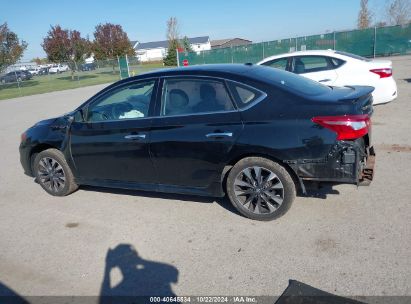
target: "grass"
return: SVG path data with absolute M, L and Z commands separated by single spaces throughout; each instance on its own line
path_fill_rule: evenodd
M 72 80 L 70 71 L 61 74 L 57 74 L 38 76 L 34 76 L 30 81 L 23 81 L 19 83 L 0 84 L 0 100 L 8 99 L 23 96 L 25 96 L 63 90 L 72 89 L 94 85 L 114 82 L 120 80 L 118 69 L 114 75 L 111 66 L 93 71 L 81 72 L 75 75 L 75 80 Z M 135 66 L 130 66 L 130 76 L 133 76 L 163 67 L 161 63 L 155 63 L 151 64 L 146 64 Z

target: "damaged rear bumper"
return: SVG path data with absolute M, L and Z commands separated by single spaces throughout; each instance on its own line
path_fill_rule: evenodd
M 318 181 L 342 183 L 347 183 L 359 185 L 369 185 L 373 179 L 375 162 L 375 152 L 373 147 L 365 147 L 364 140 L 357 140 L 353 141 L 340 141 L 333 145 L 328 154 L 324 159 L 308 159 L 292 161 L 285 161 L 296 173 L 299 178 L 301 184 L 304 181 Z
M 376 158 L 375 154 L 375 151 L 373 147 L 370 147 L 367 152 L 368 156 L 367 155 L 366 163 L 363 167 L 360 173 L 360 176 L 358 185 L 365 186 L 371 185 L 370 184 L 373 179 L 374 175 L 375 160 Z

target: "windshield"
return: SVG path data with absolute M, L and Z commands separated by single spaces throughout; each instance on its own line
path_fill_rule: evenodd
M 277 69 L 266 67 L 262 67 L 254 70 L 257 75 L 271 82 L 280 88 L 283 88 L 289 91 L 299 93 L 303 95 L 314 96 L 323 94 L 328 93 L 331 89 L 327 86 L 307 78 L 288 72 Z

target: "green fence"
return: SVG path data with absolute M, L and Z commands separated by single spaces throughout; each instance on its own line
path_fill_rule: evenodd
M 399 55 L 411 54 L 411 24 L 406 24 L 408 25 L 373 28 L 340 32 L 336 32 L 318 35 L 285 39 L 258 43 L 242 46 L 198 52 L 179 53 L 179 62 L 182 67 L 184 60 L 188 60 L 189 65 L 219 63 L 244 63 L 248 62 L 255 63 L 269 56 L 295 51 L 306 50 L 333 49 L 348 52 L 367 57 Z

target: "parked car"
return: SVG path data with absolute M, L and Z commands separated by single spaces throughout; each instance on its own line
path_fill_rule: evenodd
M 70 113 L 59 117 L 41 121 L 23 133 L 20 148 L 20 157 L 25 173 L 35 178 L 45 191 L 54 196 L 68 195 L 82 185 L 86 185 L 222 197 L 226 194 L 240 213 L 255 220 L 269 220 L 279 217 L 289 209 L 298 189 L 305 193 L 304 181 L 331 181 L 340 183 L 367 184 L 372 180 L 374 153 L 371 143 L 372 87 L 353 86 L 340 88 L 330 87 L 291 73 L 255 65 L 207 65 L 157 71 L 125 79 L 108 86 Z
M 80 68 L 81 71 L 91 71 L 96 69 L 96 64 L 94 63 L 85 63 L 81 65 Z
M 58 64 L 56 65 L 52 65 L 49 69 L 49 73 L 51 74 L 56 73 L 60 73 L 65 72 L 69 70 L 68 65 L 64 64 Z
M 387 103 L 397 98 L 397 86 L 392 74 L 392 62 L 388 60 L 373 60 L 352 54 L 339 51 L 329 50 L 313 50 L 290 53 L 269 57 L 259 62 L 258 64 L 277 68 L 292 72 L 327 85 L 336 86 L 359 85 L 365 85 L 375 87 L 373 94 L 374 104 Z
M 5 74 L 1 76 L 0 77 L 0 82 L 4 84 L 5 83 L 15 82 L 19 82 L 25 80 L 30 80 L 32 77 L 31 73 L 25 70 L 17 70 Z
M 41 67 L 39 71 L 38 70 L 38 75 L 45 75 L 49 74 L 49 67 Z
M 39 72 L 41 68 L 39 67 L 31 67 L 33 68 L 29 68 L 28 71 L 29 72 L 34 76 L 35 75 L 39 75 Z

